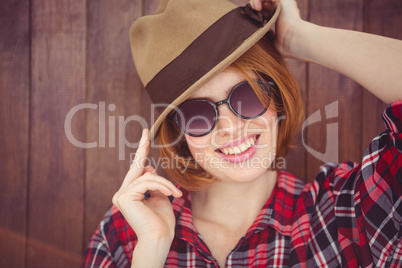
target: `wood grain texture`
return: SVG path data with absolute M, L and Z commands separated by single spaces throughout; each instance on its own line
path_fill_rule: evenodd
M 144 15 L 147 15 L 154 14 L 155 11 L 160 2 L 159 0 L 143 0 L 143 9 Z
M 136 144 L 139 140 L 143 126 L 134 119 L 130 122 L 130 116 L 144 117 L 144 122 L 149 123 L 149 113 L 150 101 L 143 88 L 135 71 L 130 49 L 129 38 L 129 29 L 132 23 L 142 15 L 142 8 L 141 1 L 125 0 L 113 1 L 101 0 L 88 0 L 88 61 L 87 102 L 98 105 L 96 110 L 87 109 L 86 118 L 87 142 L 97 142 L 97 146 L 86 150 L 85 191 L 86 195 L 85 204 L 85 232 L 84 241 L 85 248 L 107 209 L 111 206 L 112 197 L 121 185 L 130 164 L 130 155 L 136 151 Z M 101 104 L 105 107 L 102 112 Z M 132 144 L 127 146 L 126 142 Z
M 308 180 L 313 180 L 317 174 L 319 166 L 329 161 L 360 161 L 362 156 L 361 147 L 361 140 L 362 122 L 361 118 L 362 102 L 362 91 L 361 87 L 350 79 L 344 76 L 323 67 L 311 63 L 309 69 L 308 100 L 307 117 L 314 115 L 315 112 L 321 113 L 321 120 L 317 123 L 308 125 L 304 131 L 307 136 L 306 143 L 312 150 L 323 154 L 328 153 L 327 149 L 335 150 L 323 162 L 323 158 L 318 159 L 309 152 L 307 165 L 308 169 L 307 174 Z M 362 0 L 334 0 L 328 1 L 310 0 L 310 21 L 320 25 L 355 30 L 362 30 L 363 26 L 362 14 L 363 8 L 363 4 Z M 325 112 L 325 107 L 337 101 L 338 116 L 327 120 L 327 116 Z M 332 140 L 327 140 L 327 128 L 331 123 L 338 124 L 338 138 L 336 137 Z M 335 157 L 337 151 L 339 156 Z
M 307 168 L 307 153 L 303 146 L 303 144 L 301 132 L 299 132 L 294 139 L 291 150 L 290 150 L 286 159 L 286 165 L 285 169 L 289 172 L 302 179 L 303 180 L 307 180 L 306 176 Z M 287 62 L 289 68 L 297 83 L 298 83 L 306 111 L 308 106 L 308 64 L 306 63 L 294 60 L 288 59 Z M 299 0 L 298 5 L 300 12 L 301 17 L 307 20 L 309 16 L 309 0 Z
M 25 263 L 26 243 L 26 226 L 28 170 L 29 88 L 29 0 L 7 0 L 1 2 L 0 21 L 1 28 L 0 33 L 0 139 L 0 179 L 1 183 L 0 192 L 0 200 L 1 204 L 0 217 L 0 267 L 24 267 Z
M 85 101 L 85 76 L 86 2 L 82 0 L 66 0 L 62 1 L 45 0 L 41 1 L 32 1 L 31 77 L 32 81 L 31 96 L 30 165 L 28 231 L 28 244 L 27 267 L 78 267 L 81 260 L 83 229 L 83 197 L 84 165 L 85 157 L 84 150 L 73 145 L 67 138 L 64 127 L 65 120 L 68 113 L 74 106 Z M 71 131 L 76 139 L 81 141 L 85 139 L 84 114 L 78 112 L 72 119 Z
M 364 31 L 375 34 L 377 34 L 393 38 L 402 39 L 402 2 L 398 0 L 372 1 L 365 0 L 364 27 Z M 373 95 L 369 92 L 365 90 L 363 97 L 363 112 L 362 116 L 363 120 L 362 143 L 362 150 L 366 150 L 367 146 L 375 135 L 385 130 L 385 126 L 380 114 L 383 112 L 387 105 Z M 401 71 L 401 78 L 402 76 L 402 69 Z M 385 87 L 384 90 L 388 90 Z

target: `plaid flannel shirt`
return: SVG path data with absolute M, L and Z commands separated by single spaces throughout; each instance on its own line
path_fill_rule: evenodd
M 388 129 L 372 140 L 360 165 L 348 162 L 337 164 L 328 163 L 322 166 L 315 180 L 307 184 L 289 173 L 283 171 L 279 172 L 277 184 L 271 196 L 261 210 L 254 223 L 227 257 L 225 267 L 232 267 L 402 267 L 402 154 L 402 101 L 396 101 L 383 112 L 383 118 Z M 137 241 L 135 234 L 116 207 L 112 206 L 105 216 L 92 238 L 83 261 L 82 267 L 130 267 L 132 253 Z M 190 193 L 185 191 L 183 197 L 173 200 L 172 204 L 176 217 L 176 233 L 164 267 L 219 267 L 219 265 L 194 227 L 192 221 Z

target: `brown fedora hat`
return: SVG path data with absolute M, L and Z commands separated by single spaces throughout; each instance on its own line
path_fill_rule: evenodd
M 249 4 L 241 8 L 227 0 L 162 0 L 154 15 L 143 16 L 133 23 L 130 30 L 130 39 L 131 49 L 135 65 L 140 78 L 153 103 L 161 104 L 160 115 L 155 122 L 150 131 L 150 139 L 153 140 L 156 136 L 160 125 L 169 113 L 217 74 L 227 68 L 265 35 L 277 19 L 280 11 L 279 3 L 271 19 L 265 19 L 262 14 L 253 10 Z

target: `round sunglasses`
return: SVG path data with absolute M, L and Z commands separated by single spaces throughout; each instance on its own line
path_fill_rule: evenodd
M 258 117 L 265 113 L 269 104 L 269 102 L 266 106 L 259 100 L 252 87 L 246 80 L 236 85 L 231 91 L 226 99 L 219 101 L 215 103 L 206 99 L 194 99 L 183 102 L 176 110 L 171 118 L 180 128 L 185 133 L 194 137 L 200 137 L 209 134 L 215 127 L 218 117 L 218 111 L 217 107 L 226 103 L 234 114 L 243 119 L 253 119 Z M 256 80 L 257 85 L 268 95 L 270 100 L 272 88 L 276 88 L 276 84 L 272 81 L 266 81 Z

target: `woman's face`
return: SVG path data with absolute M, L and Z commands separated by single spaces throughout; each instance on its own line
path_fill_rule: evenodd
M 243 182 L 247 182 L 255 180 L 263 176 L 268 169 L 275 158 L 277 139 L 278 118 L 276 113 L 269 108 L 264 114 L 257 118 L 248 120 L 240 118 L 232 112 L 227 104 L 218 106 L 219 116 L 215 128 L 208 135 L 200 137 L 194 137 L 184 134 L 191 153 L 197 162 L 202 167 L 215 178 L 221 181 Z M 213 102 L 217 102 L 227 98 L 233 87 L 242 82 L 245 81 L 245 77 L 235 70 L 228 68 L 215 77 L 199 90 L 192 95 L 190 99 L 208 99 Z

